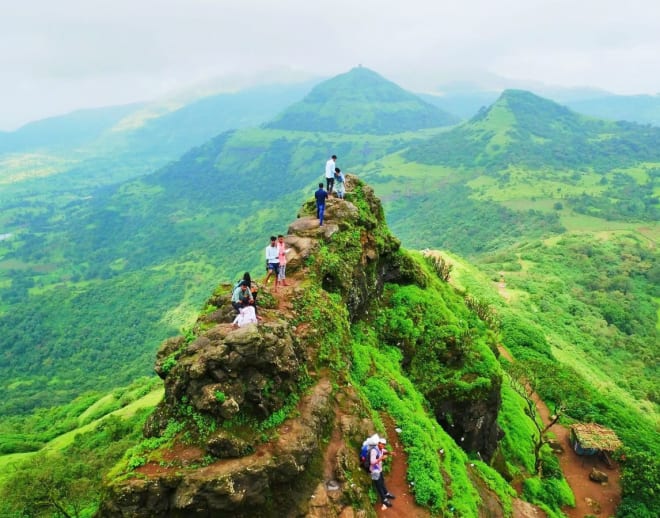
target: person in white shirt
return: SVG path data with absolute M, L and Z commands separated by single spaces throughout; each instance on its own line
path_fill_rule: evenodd
M 332 155 L 330 159 L 326 162 L 325 171 L 326 185 L 326 189 L 329 195 L 331 194 L 333 189 L 335 176 L 335 165 L 337 157 L 336 155 Z
M 266 255 L 266 261 L 267 275 L 263 283 L 266 285 L 271 275 L 274 275 L 275 283 L 275 290 L 276 292 L 279 285 L 278 275 L 279 271 L 279 252 L 277 244 L 277 238 L 274 236 L 270 236 L 270 245 L 266 247 L 265 253 Z

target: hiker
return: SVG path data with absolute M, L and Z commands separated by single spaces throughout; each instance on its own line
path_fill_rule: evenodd
M 267 275 L 264 281 L 266 285 L 271 275 L 274 275 L 275 284 L 274 287 L 276 292 L 279 284 L 278 278 L 279 266 L 279 253 L 277 245 L 277 238 L 274 236 L 270 236 L 270 245 L 266 247 L 265 256 L 266 254 L 266 261 Z
M 335 165 L 337 157 L 336 155 L 332 155 L 330 159 L 326 162 L 325 171 L 325 175 L 327 187 L 328 194 L 332 194 L 334 184 L 335 176 Z
M 343 174 L 339 168 L 335 168 L 335 180 L 337 185 L 336 192 L 338 199 L 344 199 L 345 189 L 345 178 Z
M 320 226 L 323 226 L 324 213 L 325 209 L 325 202 L 329 195 L 323 188 L 323 183 L 319 183 L 319 189 L 315 193 L 316 202 L 317 208 L 317 217 L 320 221 Z
M 279 265 L 278 274 L 278 278 L 280 282 L 280 286 L 289 286 L 286 282 L 286 263 L 287 265 L 286 254 L 291 250 L 287 248 L 284 242 L 284 236 L 280 234 L 277 241 L 278 255 Z
M 384 458 L 391 454 L 385 449 L 386 439 L 382 437 L 379 437 L 377 447 L 371 449 L 369 453 L 370 455 L 370 468 L 371 478 L 376 491 L 380 497 L 382 502 L 381 511 L 393 506 L 391 500 L 395 498 L 386 488 L 382 471 L 382 465 Z
M 244 281 L 240 281 L 233 291 L 231 303 L 237 313 L 240 313 L 240 310 L 251 305 L 254 306 L 254 299 L 250 290 L 246 283 Z

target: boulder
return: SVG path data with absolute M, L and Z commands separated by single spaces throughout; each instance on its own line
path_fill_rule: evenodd
M 596 469 L 597 468 L 593 467 L 589 475 L 589 479 L 595 482 L 602 483 L 606 483 L 608 480 L 608 476 L 606 473 Z

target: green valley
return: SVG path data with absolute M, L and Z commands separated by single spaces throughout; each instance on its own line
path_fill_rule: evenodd
M 469 359 L 474 393 L 506 377 L 512 366 L 488 352 L 500 342 L 526 367 L 544 401 L 564 407 L 563 422 L 595 421 L 615 429 L 625 445 L 623 500 L 618 516 L 655 516 L 659 508 L 656 500 L 660 415 L 659 349 L 660 337 L 660 128 L 590 118 L 526 91 L 510 90 L 469 120 L 457 125 L 457 119 L 361 66 L 315 87 L 307 96 L 271 102 L 268 119 L 236 111 L 224 127 L 191 136 L 195 140 L 163 139 L 169 128 L 186 129 L 184 113 L 143 130 L 144 140 L 118 139 L 119 154 L 84 158 L 31 148 L 22 155 L 2 156 L 0 208 L 0 385 L 5 396 L 0 404 L 2 454 L 33 455 L 50 440 L 144 396 L 154 386 L 145 380 L 126 397 L 102 398 L 152 371 L 155 352 L 160 341 L 179 333 L 192 340 L 195 319 L 219 281 L 233 281 L 246 270 L 260 279 L 267 236 L 285 231 L 322 176 L 324 161 L 334 152 L 342 169 L 368 182 L 382 201 L 390 230 L 408 249 L 438 249 L 453 266 L 450 280 L 460 297 L 473 296 L 496 314 L 498 324 L 489 330 L 443 282 L 419 282 L 386 285 L 374 322 L 357 322 L 342 339 L 355 357 L 350 377 L 366 387 L 362 395 L 375 406 L 392 404 L 406 392 L 421 391 L 399 408 L 400 416 L 421 411 L 421 400 L 440 406 L 449 391 L 461 389 L 463 371 L 452 371 L 452 343 Z M 534 461 L 512 437 L 522 437 L 523 421 L 515 394 L 502 382 L 503 451 L 521 477 L 533 471 Z M 396 377 L 396 386 L 383 387 L 365 376 L 379 343 L 385 348 L 381 377 Z M 141 414 L 134 421 L 116 422 L 105 432 L 133 444 L 146 415 Z M 459 412 L 434 416 L 446 431 L 427 423 L 423 441 L 438 446 Z M 559 516 L 559 506 L 570 501 L 557 478 L 557 501 L 541 503 Z M 448 498 L 432 479 L 430 486 L 443 506 L 470 504 Z M 336 268 L 342 255 L 330 245 L 321 259 Z M 433 278 L 432 265 L 412 252 L 427 278 Z M 103 470 L 121 456 L 113 450 Z M 439 357 L 430 378 L 424 368 Z M 469 492 L 461 471 L 459 486 Z M 461 449 L 450 454 L 464 462 Z M 493 474 L 493 484 L 505 483 Z

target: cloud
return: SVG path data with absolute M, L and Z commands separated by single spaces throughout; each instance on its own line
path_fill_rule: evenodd
M 287 66 L 330 77 L 361 63 L 405 85 L 430 88 L 438 83 L 487 73 L 568 86 L 593 86 L 625 93 L 660 91 L 660 30 L 660 5 L 654 0 L 584 0 L 577 2 L 562 0 L 467 0 L 452 3 L 429 0 L 331 0 L 289 0 L 277 3 L 266 0 L 111 0 L 26 0 L 4 7 L 0 23 L 0 66 L 2 70 L 0 128 L 83 106 L 103 105 L 153 98 L 167 91 L 215 76 L 264 70 L 277 66 Z

